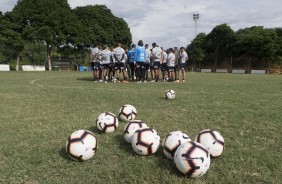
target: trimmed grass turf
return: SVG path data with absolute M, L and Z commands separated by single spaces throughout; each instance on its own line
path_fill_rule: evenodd
M 92 83 L 91 78 L 91 73 L 77 72 L 0 72 L 0 81 L 0 183 L 130 183 L 243 183 L 281 183 L 281 174 L 282 106 L 282 76 L 274 75 L 248 75 L 188 73 L 185 83 L 150 83 L 142 84 Z M 173 162 L 165 158 L 160 148 L 155 156 L 145 157 L 136 155 L 129 144 L 124 141 L 122 134 L 125 123 L 120 122 L 118 130 L 111 134 L 101 134 L 95 127 L 95 121 L 99 114 L 105 111 L 109 111 L 117 114 L 119 109 L 122 104 L 131 104 L 135 106 L 138 112 L 137 119 L 142 119 L 151 127 L 157 130 L 162 139 L 171 131 L 181 130 L 194 139 L 197 133 L 204 129 L 212 128 L 220 132 L 225 139 L 226 146 L 225 151 L 221 157 L 212 160 L 210 170 L 203 177 L 196 179 L 184 178 L 177 172 Z M 88 129 L 96 134 L 98 141 L 98 151 L 94 158 L 83 163 L 74 162 L 67 157 L 65 150 L 65 145 L 68 135 L 79 129 Z M 176 91 L 176 98 L 170 101 L 162 99 L 166 89 L 172 89 Z

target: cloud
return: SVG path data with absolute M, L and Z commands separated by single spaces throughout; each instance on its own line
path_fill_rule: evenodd
M 176 46 L 186 46 L 195 36 L 195 23 L 193 19 L 193 13 L 200 13 L 200 18 L 197 24 L 197 33 L 202 32 L 209 33 L 215 26 L 226 22 L 235 31 L 241 28 L 244 28 L 259 25 L 272 28 L 275 27 L 281 27 L 282 17 L 281 10 L 282 4 L 282 0 L 217 0 L 210 1 L 202 0 L 148 0 L 136 1 L 120 0 L 118 1 L 112 0 L 84 0 L 67 0 L 72 8 L 80 6 L 99 4 L 103 4 L 112 10 L 113 14 L 126 20 L 129 25 L 135 43 L 141 39 L 146 43 L 150 44 L 153 42 L 157 42 L 160 46 L 164 46 L 166 48 Z M 13 6 L 16 4 L 17 0 L 1 0 L 0 5 L 0 11 L 12 10 Z

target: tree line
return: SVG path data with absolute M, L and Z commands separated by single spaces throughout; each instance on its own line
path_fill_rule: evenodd
M 104 5 L 84 6 L 71 9 L 67 0 L 18 0 L 12 11 L 4 13 L 0 12 L 0 63 L 10 63 L 15 60 L 17 68 L 20 62 L 27 60 L 35 62 L 44 60 L 47 68 L 51 69 L 51 56 L 74 56 L 78 63 L 82 63 L 88 59 L 88 49 L 98 43 L 110 46 L 115 46 L 118 42 L 128 47 L 132 42 L 132 36 L 127 23 L 121 18 L 114 16 L 111 11 Z M 194 40 L 187 47 L 187 51 L 189 55 L 189 66 L 194 70 L 199 70 L 202 68 L 254 68 L 264 68 L 282 65 L 282 28 L 265 28 L 261 26 L 256 26 L 233 31 L 228 24 L 222 24 L 213 28 L 211 32 L 207 34 L 203 33 L 198 34 Z
M 200 32 L 187 48 L 187 52 L 189 53 L 190 59 L 195 70 L 199 70 L 200 68 L 207 67 L 214 69 L 219 68 L 225 68 L 229 69 L 236 68 L 245 68 L 249 69 L 256 68 L 269 68 L 282 65 L 282 28 L 265 28 L 262 26 L 255 26 L 238 30 L 239 31 L 233 31 L 229 25 L 225 24 L 221 24 L 213 28 L 211 32 L 207 34 Z
M 129 46 L 133 40 L 128 25 L 124 20 L 113 15 L 110 9 L 109 9 L 104 5 L 99 5 L 79 7 L 71 9 L 67 1 L 68 0 L 18 0 L 12 11 L 4 13 L 0 12 L 0 47 L 1 51 L 0 58 L 2 58 L 2 62 L 8 62 L 16 58 L 18 67 L 21 57 L 21 56 L 30 55 L 28 48 L 35 50 L 39 48 L 45 48 L 45 54 L 48 68 L 51 69 L 51 55 L 57 54 L 62 55 L 75 55 L 76 58 L 82 56 L 86 57 L 89 48 L 94 46 L 95 44 L 100 43 L 111 45 L 116 45 L 118 42 Z

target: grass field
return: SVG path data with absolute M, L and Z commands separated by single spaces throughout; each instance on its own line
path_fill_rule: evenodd
M 90 80 L 91 73 L 81 72 L 0 72 L 0 79 L 0 183 L 25 183 L 29 184 L 46 183 L 178 183 L 202 184 L 207 183 L 241 184 L 258 183 L 281 183 L 282 178 L 282 76 L 274 75 L 248 75 L 187 73 L 186 83 L 131 83 L 127 84 L 107 83 L 95 83 Z M 161 149 L 153 156 L 145 157 L 136 155 L 129 144 L 125 143 L 122 134 L 125 123 L 120 122 L 118 130 L 111 134 L 101 134 L 95 127 L 95 120 L 100 113 L 107 111 L 117 114 L 120 106 L 127 103 L 135 106 L 138 112 L 137 118 L 146 121 L 149 126 L 157 130 L 162 139 L 171 131 L 181 130 L 194 139 L 197 133 L 204 129 L 212 128 L 221 132 L 225 139 L 225 151 L 221 157 L 212 160 L 210 170 L 203 177 L 196 179 L 185 178 L 179 174 L 172 161 L 165 159 Z M 65 144 L 68 137 L 71 133 L 80 129 L 87 129 L 94 132 L 98 140 L 98 150 L 94 158 L 82 163 L 70 160 L 65 151 Z M 176 90 L 176 98 L 172 100 L 163 100 L 164 92 L 168 89 Z

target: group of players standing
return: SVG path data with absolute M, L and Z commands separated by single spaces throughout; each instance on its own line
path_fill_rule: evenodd
M 142 40 L 140 40 L 137 45 L 137 46 L 133 43 L 130 50 L 124 50 L 119 42 L 116 48 L 110 50 L 107 46 L 101 47 L 98 43 L 95 48 L 91 49 L 91 67 L 93 71 L 93 76 L 94 82 L 105 82 L 109 81 L 120 82 L 120 74 L 123 73 L 123 82 L 127 83 L 130 80 L 135 81 L 139 83 L 148 81 L 149 70 L 151 74 L 151 82 L 159 82 L 160 80 L 165 81 L 172 82 L 180 82 L 180 75 L 181 73 L 182 82 L 185 82 L 185 75 L 186 61 L 188 60 L 188 56 L 183 46 L 178 51 L 177 47 L 166 50 L 159 46 L 155 43 L 152 44 L 152 49 L 149 49 L 149 44 L 144 45 Z M 162 78 L 160 79 L 160 73 L 162 74 Z

